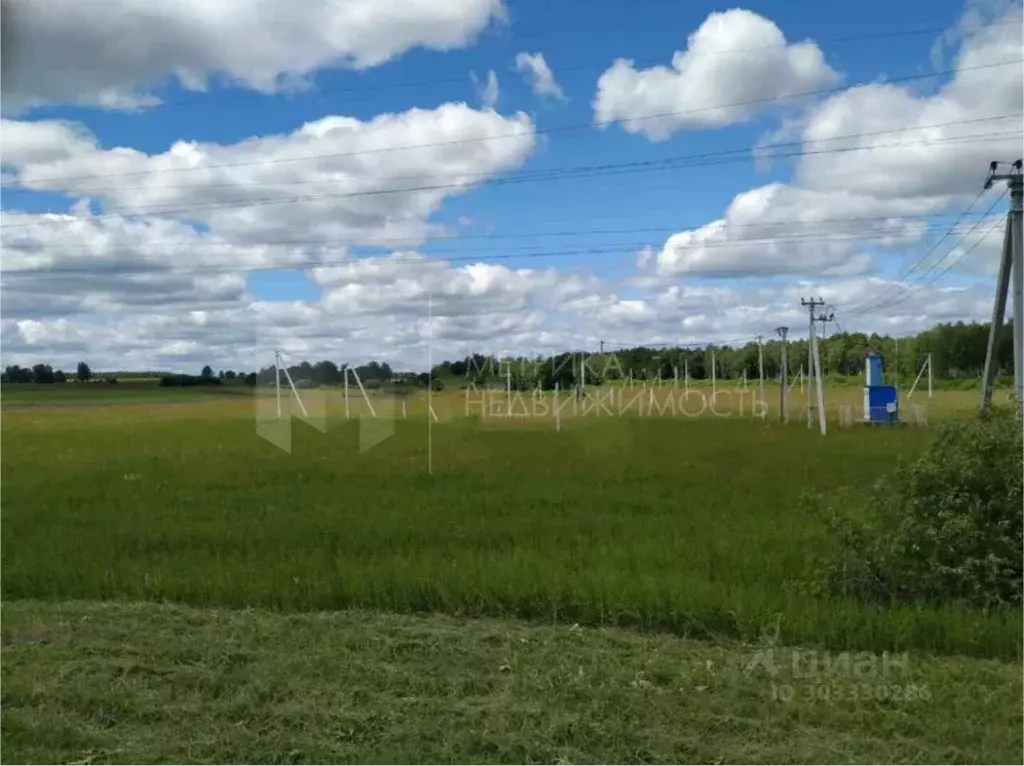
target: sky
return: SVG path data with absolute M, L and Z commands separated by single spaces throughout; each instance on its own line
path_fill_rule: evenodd
M 744 343 L 788 325 L 794 338 L 808 333 L 802 298 L 824 298 L 840 330 L 909 334 L 943 321 L 988 321 L 1007 207 L 1004 183 L 983 190 L 990 161 L 1012 162 L 1024 154 L 1024 18 L 1021 3 L 998 0 L 821 3 L 793 0 L 727 5 L 661 0 L 571 2 L 555 0 L 231 0 L 13 1 L 2 7 L 0 356 L 3 364 L 47 363 L 66 370 L 85 360 L 96 370 L 260 369 L 279 347 L 291 358 L 361 364 L 373 358 L 410 371 L 475 352 L 506 356 L 648 344 Z

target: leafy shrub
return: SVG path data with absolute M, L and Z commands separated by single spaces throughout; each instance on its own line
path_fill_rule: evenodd
M 995 409 L 985 418 L 944 423 L 924 456 L 902 464 L 874 487 L 871 506 L 855 515 L 832 513 L 829 521 L 831 547 L 825 555 L 821 583 L 831 592 L 881 603 L 928 603 L 959 602 L 983 608 L 1004 604 L 1022 604 L 1022 509 L 1024 505 L 1022 490 L 1022 432 L 1020 414 L 1012 409 Z

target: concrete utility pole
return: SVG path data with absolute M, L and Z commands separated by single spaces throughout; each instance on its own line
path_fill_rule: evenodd
M 765 406 L 764 385 L 764 369 L 763 350 L 762 335 L 757 335 L 758 351 L 759 381 L 759 399 L 763 406 Z
M 988 189 L 997 181 L 1006 181 L 1010 191 L 1010 210 L 1007 216 L 1000 267 L 999 271 L 982 384 L 981 412 L 987 411 L 991 401 L 997 362 L 996 357 L 1010 283 L 1011 273 L 1013 280 L 1013 353 L 1015 396 L 1019 411 L 1024 415 L 1024 256 L 1022 250 L 1022 211 L 1024 207 L 1024 180 L 1022 176 L 1022 159 L 1011 164 L 1009 172 L 999 173 L 1000 162 L 990 163 L 989 175 L 984 188 Z
M 276 406 L 277 417 L 280 421 L 282 414 L 281 405 L 280 388 L 281 366 L 281 354 L 279 350 L 275 350 L 275 384 Z
M 789 328 L 782 326 L 775 329 L 781 340 L 781 378 L 780 401 L 780 420 L 785 423 L 788 422 L 787 398 L 788 388 L 787 380 L 788 376 L 787 351 L 787 335 Z
M 928 353 L 927 359 L 928 371 L 928 395 L 931 399 L 933 395 L 933 377 L 932 354 Z
M 710 376 L 712 388 L 712 392 L 713 402 L 716 395 L 716 366 L 714 349 L 712 348 L 710 353 L 711 357 L 711 376 Z
M 910 390 L 907 395 L 908 401 L 914 392 L 920 380 L 926 369 L 928 373 L 928 395 L 930 399 L 933 395 L 932 360 L 932 354 L 929 352 L 926 357 L 926 361 L 922 366 L 919 371 Z
M 821 329 L 821 339 L 825 339 L 826 333 L 826 323 L 829 322 L 834 321 L 834 313 L 832 312 L 824 313 L 824 312 L 817 317 L 817 321 L 820 321 L 822 326 Z
M 894 338 L 894 370 L 895 386 L 897 390 L 897 398 L 900 385 L 899 350 L 898 336 Z
M 808 300 L 801 299 L 801 305 L 809 308 L 809 337 L 808 350 L 810 371 L 815 376 L 817 399 L 817 408 L 822 435 L 826 435 L 826 426 L 824 406 L 823 377 L 815 329 L 815 321 L 832 321 L 834 317 L 829 315 L 822 320 L 822 316 L 815 317 L 814 308 L 825 306 L 825 302 L 820 298 L 816 300 L 812 299 Z M 812 400 L 813 394 L 812 387 L 808 385 L 808 428 L 813 424 L 813 405 Z
M 344 366 L 344 390 L 345 416 L 346 420 L 350 420 L 350 410 L 349 387 L 349 369 L 347 363 Z
M 283 373 L 296 400 L 304 417 L 308 417 L 308 413 L 304 404 L 296 388 L 288 370 L 287 366 L 282 364 L 284 354 L 283 350 L 275 349 L 275 384 L 277 403 L 277 416 L 280 420 L 282 416 L 281 399 L 280 376 Z
M 586 384 L 585 377 L 586 351 L 581 351 L 579 357 L 579 375 L 576 396 L 578 402 L 582 402 L 585 398 L 585 388 Z
M 835 321 L 834 312 L 827 312 L 829 313 L 822 312 L 815 320 L 821 322 L 822 327 L 820 339 L 825 339 L 826 335 L 826 323 L 829 322 Z M 818 363 L 820 367 L 821 362 L 819 353 Z M 819 344 L 819 350 L 820 348 L 820 342 Z M 823 376 L 823 369 L 822 374 Z
M 821 322 L 821 337 L 823 340 L 826 336 L 826 322 L 834 320 L 834 313 L 830 313 L 826 314 L 822 313 L 817 319 Z

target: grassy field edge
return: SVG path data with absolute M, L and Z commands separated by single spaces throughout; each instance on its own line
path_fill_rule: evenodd
M 1021 762 L 1021 663 L 957 657 L 909 656 L 882 675 L 881 666 L 854 655 L 850 666 L 835 654 L 732 643 L 716 644 L 612 628 L 530 624 L 515 620 L 399 615 L 359 610 L 292 614 L 271 611 L 198 608 L 170 604 L 8 600 L 2 604 L 3 762 L 603 762 Z

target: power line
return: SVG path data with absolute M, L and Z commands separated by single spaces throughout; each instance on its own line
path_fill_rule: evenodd
M 929 285 L 933 284 L 943 277 L 950 270 L 963 261 L 986 239 L 999 227 L 1005 224 L 1006 216 L 1004 215 L 995 220 L 990 228 L 959 256 L 955 259 L 934 277 L 925 284 Z
M 887 129 L 836 136 L 824 139 L 801 140 L 746 146 L 725 150 L 650 160 L 609 165 L 589 166 L 599 168 L 654 164 L 694 157 L 713 157 L 741 153 L 745 155 L 751 151 L 771 149 L 871 137 L 891 134 L 958 126 L 1011 119 L 1021 120 L 1021 114 L 1009 114 Z M 161 184 L 160 189 L 180 189 L 249 188 L 259 186 L 281 186 L 336 183 L 337 179 L 329 178 L 318 178 L 260 182 L 254 181 L 218 184 Z M 146 184 L 131 186 L 89 187 L 79 190 L 83 193 L 93 194 L 113 191 L 146 190 L 152 187 Z M 503 177 L 519 174 L 556 172 L 574 168 L 555 168 L 546 170 L 521 170 L 505 171 Z M 985 133 L 960 136 L 951 136 L 936 140 L 962 140 L 992 136 Z M 416 178 L 419 176 L 378 176 L 377 181 L 390 181 Z M 490 177 L 493 173 L 460 173 L 459 177 Z M 1 182 L 0 187 L 22 186 L 20 179 Z M 833 150 L 817 150 L 824 151 L 858 150 L 857 147 L 838 147 Z M 50 183 L 48 179 L 30 179 L 31 184 Z M 317 156 L 316 159 L 329 159 L 336 155 L 327 154 Z M 48 191 L 24 185 L 26 191 Z M 207 166 L 209 168 L 238 167 L 239 165 Z M 274 163 L 274 159 L 259 162 Z M 793 155 L 778 155 L 784 157 Z
M 63 217 L 39 221 L 0 225 L 0 229 L 7 229 L 68 224 L 83 220 L 93 220 L 146 211 L 151 215 L 171 215 L 202 210 L 251 207 L 280 204 L 293 204 L 334 199 L 355 198 L 451 189 L 467 189 L 472 187 L 466 182 L 352 192 L 347 192 L 262 199 L 233 200 L 195 205 L 159 209 L 159 205 L 145 205 L 110 211 L 85 217 L 56 214 Z M 536 171 L 531 175 L 514 176 L 510 178 L 500 177 L 482 181 L 477 187 L 503 186 L 530 182 L 592 177 L 659 170 L 718 165 L 747 160 L 746 156 L 734 157 L 720 157 L 718 152 L 659 160 Z M 931 140 L 878 145 L 802 151 L 776 156 L 781 157 L 797 157 L 850 152 L 872 151 L 895 148 L 988 140 L 1019 135 L 1019 131 L 1011 132 L 957 136 Z
M 163 100 L 153 107 L 207 106 L 247 99 L 255 100 L 261 98 L 322 97 L 326 95 L 381 91 L 442 85 L 465 84 L 469 82 L 465 75 L 448 77 L 388 82 L 370 85 L 352 85 L 323 87 L 292 93 L 249 91 L 221 93 L 203 98 L 194 98 Z M 813 41 L 817 46 L 881 39 L 886 39 L 929 34 L 939 34 L 948 30 L 947 26 L 932 26 L 882 32 L 824 38 Z M 785 49 L 794 44 L 790 41 L 779 44 L 755 46 L 742 46 L 712 51 L 693 52 L 687 55 L 697 58 L 734 55 L 749 52 Z M 607 70 L 612 63 L 596 63 L 562 64 L 557 66 L 557 76 L 562 77 L 565 73 L 601 71 Z M 981 29 L 1019 24 L 1019 20 L 960 25 L 964 29 L 976 28 Z M 664 56 L 637 64 L 634 60 L 634 67 L 642 69 L 664 64 Z M 534 35 L 528 37 L 518 36 L 514 39 L 518 42 L 539 38 Z M 138 93 L 146 93 L 146 88 L 139 88 Z M 486 64 L 482 69 L 495 68 Z M 540 39 L 549 39 L 541 35 Z M 478 39 L 485 37 L 485 32 Z
M 852 313 L 859 314 L 872 313 L 876 311 L 887 310 L 905 302 L 919 292 L 921 288 L 931 285 L 962 261 L 972 252 L 1001 224 L 1005 222 L 1005 217 L 997 219 L 994 223 L 976 242 L 931 279 L 926 282 L 920 281 L 928 274 L 927 270 L 919 279 L 915 280 L 913 284 L 903 287 L 898 294 L 884 303 L 867 310 Z M 953 246 L 955 247 L 937 263 L 944 261 L 956 248 L 962 241 Z
M 959 237 L 957 241 L 945 255 L 927 269 L 912 283 L 900 288 L 900 292 L 888 300 L 881 303 L 872 302 L 873 305 L 859 311 L 848 311 L 847 314 L 863 314 L 890 308 L 903 302 L 912 296 L 910 291 L 916 283 L 922 285 L 921 281 L 940 264 L 948 258 L 978 227 L 992 212 L 999 203 L 1006 195 L 1005 190 L 977 220 L 969 230 Z M 926 284 L 933 284 L 938 278 L 946 273 L 954 266 L 961 261 L 981 243 L 994 229 L 994 226 L 971 247 L 936 277 Z M 958 220 L 953 228 L 960 224 Z M 897 288 L 902 278 L 896 284 Z
M 22 269 L 7 267 L 7 274 L 45 274 L 49 276 L 64 274 L 70 275 L 107 277 L 114 275 L 220 272 L 253 272 L 358 266 L 364 259 L 343 257 L 332 259 L 310 259 L 285 261 L 271 265 L 253 265 L 241 262 L 219 264 L 189 263 L 179 264 L 153 261 L 137 264 L 120 264 L 104 260 L 92 260 L 88 266 L 43 265 L 37 268 Z M 417 264 L 471 262 L 489 262 L 516 259 L 552 258 L 585 255 L 635 255 L 643 243 L 631 242 L 592 246 L 580 245 L 570 249 L 446 257 L 435 261 L 424 256 L 442 254 L 446 251 L 424 251 L 421 257 L 405 257 L 371 256 L 376 262 Z M 740 246 L 760 242 L 810 243 L 815 242 L 846 242 L 890 235 L 888 231 L 872 229 L 844 234 L 814 233 L 780 236 L 739 238 L 728 241 L 703 243 L 700 247 L 712 249 Z M 68 257 L 71 252 L 46 250 L 47 254 Z M 8 245 L 8 261 L 12 258 Z M 91 253 L 80 251 L 88 258 Z M 191 253 L 200 252 L 192 248 Z
M 994 221 L 992 226 L 971 245 L 941 271 L 926 282 L 918 282 L 917 287 L 918 291 L 922 288 L 936 283 L 939 279 L 964 260 L 1001 225 L 1005 223 L 1005 215 Z M 908 286 L 903 297 L 898 297 L 878 309 L 888 309 L 900 304 L 911 298 L 913 294 L 912 286 Z M 967 235 L 965 235 L 936 265 L 944 260 L 962 244 Z M 971 228 L 972 233 L 977 226 Z
M 879 84 L 878 79 L 782 96 L 767 97 L 648 115 L 540 128 L 499 135 L 406 145 L 400 145 L 348 152 L 219 164 L 196 167 L 166 168 L 161 173 L 206 171 L 223 168 L 325 159 L 332 157 L 360 156 L 395 151 L 430 148 L 540 135 L 562 132 L 606 127 L 619 123 L 660 119 L 760 104 L 790 102 L 800 99 L 832 94 L 867 85 Z M 944 70 L 922 74 L 907 75 L 883 80 L 884 84 L 911 82 L 970 71 L 974 71 L 1024 63 L 1024 59 L 1013 60 Z M 141 176 L 150 175 L 151 171 L 134 171 L 130 172 L 36 179 L 36 183 L 77 181 L 104 178 Z
M 896 282 L 890 285 L 880 294 L 846 311 L 847 314 L 854 315 L 873 311 L 879 305 L 885 301 L 886 297 L 891 290 L 896 288 L 932 255 L 947 236 L 953 233 L 956 229 L 960 225 L 984 194 L 985 190 L 981 189 L 975 196 L 953 224 L 939 237 L 922 257 L 912 264 L 908 270 L 898 278 Z
M 720 347 L 741 342 L 750 343 L 756 341 L 752 335 L 714 341 L 699 341 L 688 343 L 680 343 L 675 341 L 658 343 L 625 343 L 610 341 L 601 341 L 603 345 L 618 347 L 618 350 L 649 349 L 674 349 L 687 350 L 695 348 L 705 348 L 711 346 Z
M 990 188 L 996 181 L 1005 182 L 1011 205 L 1005 216 L 1006 226 L 1002 244 L 992 312 L 986 347 L 985 363 L 983 368 L 981 410 L 983 414 L 989 411 L 993 389 L 1002 327 L 1004 320 L 1007 300 L 1011 294 L 1012 278 L 1012 313 L 1013 317 L 1012 340 L 1015 397 L 1018 410 L 1018 423 L 1024 412 L 1024 249 L 1022 245 L 1022 216 L 1024 212 L 1024 159 L 1020 158 L 1013 162 L 991 161 L 984 188 Z
M 261 240 L 248 246 L 317 246 L 373 248 L 377 247 L 396 248 L 404 246 L 419 247 L 421 242 L 460 242 L 465 240 L 526 239 L 575 236 L 586 237 L 625 234 L 671 234 L 700 227 L 704 222 L 690 225 L 680 224 L 661 227 L 644 227 L 613 229 L 583 229 L 551 231 L 481 234 L 460 234 L 453 236 L 379 238 L 371 240 L 284 239 L 276 240 Z M 727 224 L 730 229 L 812 226 L 833 223 L 860 223 L 881 221 L 895 223 L 924 221 L 928 218 L 945 218 L 950 214 L 938 214 L 931 216 L 874 216 L 804 220 L 798 219 L 775 221 Z M 205 242 L 198 248 L 196 242 L 175 240 L 147 240 L 145 245 L 172 245 L 176 248 L 186 248 L 191 252 L 208 252 L 215 248 L 234 248 L 247 247 L 246 243 L 230 242 Z M 753 238 L 737 238 L 721 243 L 704 243 L 707 247 L 754 241 L 772 241 L 811 237 L 828 239 L 837 237 L 845 238 L 852 232 L 832 234 L 811 232 L 804 235 L 798 232 L 788 235 L 776 235 Z M 863 236 L 890 234 L 886 228 L 870 229 L 864 228 L 858 233 Z M 83 250 L 60 250 L 47 247 L 48 254 L 79 253 Z M 947 224 L 936 221 L 925 225 L 926 230 L 944 228 Z M 17 244 L 8 243 L 7 247 L 17 252 Z M 638 241 L 637 247 L 650 243 Z

